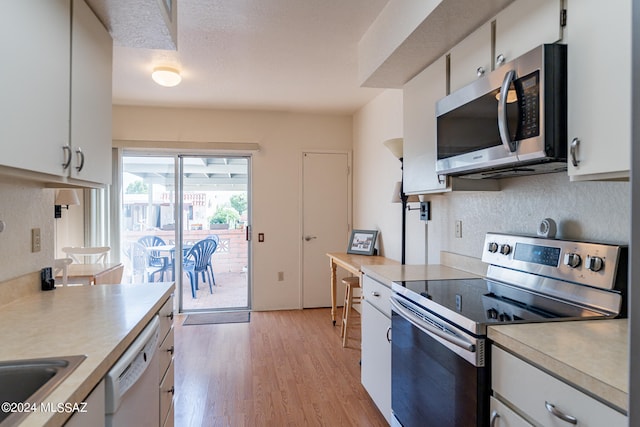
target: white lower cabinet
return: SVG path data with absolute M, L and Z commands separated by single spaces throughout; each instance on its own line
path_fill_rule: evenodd
M 86 403 L 81 412 L 77 412 L 65 423 L 65 427 L 76 427 L 99 426 L 104 426 L 105 422 L 105 382 L 103 379 L 84 400 L 77 403 Z
M 499 400 L 492 396 L 490 399 L 490 415 L 491 413 L 490 424 L 491 427 L 533 427 L 533 425 L 520 416 Z
M 173 317 L 173 297 L 171 297 L 159 311 L 160 321 L 159 372 L 160 383 L 159 386 L 160 411 L 160 426 L 169 427 L 174 426 L 174 396 L 175 392 L 174 369 L 174 340 Z
M 387 421 L 391 424 L 391 346 L 390 342 L 391 312 L 389 300 L 391 293 L 391 289 L 364 274 L 363 279 L 362 330 L 361 369 L 361 382 Z
M 625 415 L 577 389 L 515 356 L 492 345 L 492 396 L 491 411 L 493 422 L 492 426 L 517 426 L 540 425 L 554 427 L 568 426 L 573 424 L 585 427 L 595 426 L 620 427 L 629 425 Z

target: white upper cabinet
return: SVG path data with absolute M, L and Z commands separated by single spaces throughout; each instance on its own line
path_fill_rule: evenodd
M 518 0 L 500 12 L 497 16 L 480 27 L 451 49 L 450 54 L 450 93 L 468 84 L 499 66 L 497 62 L 497 57 L 501 57 L 505 62 L 512 60 L 538 46 L 545 43 L 553 43 L 562 39 L 562 28 L 561 24 L 562 10 L 562 2 L 558 0 Z
M 2 51 L 7 59 L 0 68 L 0 141 L 5 149 L 0 157 L 0 166 L 7 166 L 1 172 L 26 174 L 44 182 L 95 185 L 109 183 L 111 175 L 111 91 L 112 41 L 107 31 L 83 0 L 54 0 L 23 0 L 7 3 L 0 17 L 0 31 Z
M 403 89 L 403 125 L 404 129 L 403 156 L 403 170 L 404 192 L 408 194 L 416 194 L 434 192 L 440 192 L 446 190 L 446 180 L 439 178 L 435 171 L 436 157 L 436 125 L 435 102 L 446 95 L 446 65 L 445 56 L 436 61 L 406 84 Z
M 566 34 L 568 48 L 568 138 L 569 150 L 568 173 L 572 181 L 607 179 L 629 178 L 631 148 L 631 86 L 632 82 L 631 67 L 631 0 L 605 2 L 594 0 L 569 0 Z M 571 146 L 575 139 L 572 156 Z
M 498 14 L 495 19 L 495 49 L 494 68 L 500 66 L 498 58 L 508 62 L 542 44 L 549 43 L 554 43 L 562 39 L 562 0 L 517 0 Z
M 492 26 L 490 22 L 487 22 L 450 50 L 450 72 L 449 76 L 450 82 L 450 92 L 453 92 L 481 77 L 492 70 L 492 51 L 491 38 Z
M 59 176 L 67 174 L 62 166 L 64 158 L 62 147 L 68 145 L 69 131 L 70 51 L 69 47 L 70 31 L 70 0 L 21 0 L 3 2 L 3 11 L 0 15 L 0 42 L 3 58 L 0 72 L 0 143 L 3 148 L 0 158 L 0 165 Z
M 112 112 L 112 39 L 104 27 L 83 0 L 74 0 L 73 5 L 71 85 L 71 144 L 73 153 L 70 174 L 72 178 L 102 184 L 111 182 Z

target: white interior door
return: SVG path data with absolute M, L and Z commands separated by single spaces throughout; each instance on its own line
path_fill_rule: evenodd
M 303 258 L 302 302 L 303 308 L 324 307 L 331 307 L 329 260 L 325 253 L 332 252 L 346 252 L 350 227 L 350 195 L 349 158 L 348 153 L 309 153 L 303 153 L 303 232 L 302 236 Z

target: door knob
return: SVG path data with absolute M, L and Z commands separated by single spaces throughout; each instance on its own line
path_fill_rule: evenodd
M 304 240 L 307 241 L 307 242 L 317 238 L 317 236 L 310 236 L 308 235 L 304 237 Z

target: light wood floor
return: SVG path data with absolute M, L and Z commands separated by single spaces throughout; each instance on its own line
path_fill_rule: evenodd
M 349 348 L 341 348 L 340 326 L 332 326 L 329 309 L 307 309 L 291 311 L 252 312 L 250 323 L 234 324 L 180 326 L 185 316 L 177 316 L 175 331 L 176 350 L 175 359 L 176 389 L 175 427 L 231 426 L 387 426 L 386 422 L 360 383 L 360 342 L 358 328 L 351 328 Z

